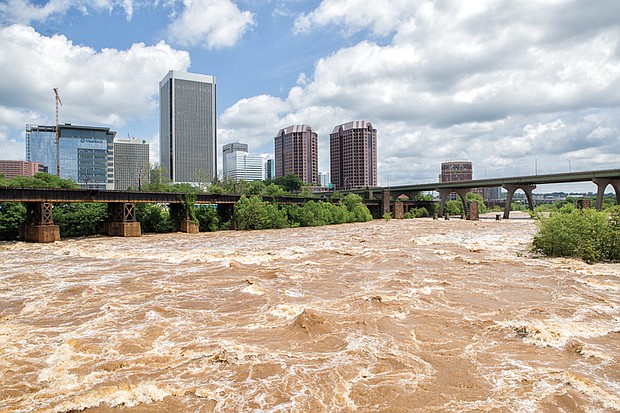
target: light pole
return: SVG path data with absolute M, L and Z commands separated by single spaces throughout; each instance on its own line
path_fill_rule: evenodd
M 573 172 L 570 170 L 572 169 L 571 166 L 571 161 L 570 159 L 566 159 L 568 162 L 569 169 L 569 173 Z

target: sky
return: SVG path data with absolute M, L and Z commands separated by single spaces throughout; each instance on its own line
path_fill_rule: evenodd
M 54 87 L 58 88 L 63 105 L 58 116 L 61 123 L 110 127 L 119 136 L 151 140 L 151 162 L 159 161 L 159 82 L 170 69 L 212 75 L 217 78 L 218 155 L 226 142 L 247 142 L 252 154 L 274 154 L 273 138 L 280 129 L 295 124 L 309 124 L 319 135 L 319 170 L 329 172 L 329 134 L 335 126 L 353 120 L 369 120 L 378 131 L 378 184 L 389 185 L 437 182 L 441 162 L 462 160 L 473 161 L 475 179 L 620 168 L 620 3 L 616 0 L 444 0 L 428 1 L 406 0 L 89 0 L 0 0 L 0 159 L 25 159 L 25 124 L 53 125 L 55 121 Z M 596 191 L 594 184 L 541 186 L 537 191 Z

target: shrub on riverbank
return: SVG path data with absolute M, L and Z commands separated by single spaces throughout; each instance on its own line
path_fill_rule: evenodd
M 620 261 L 620 207 L 614 207 L 604 211 L 598 211 L 591 209 L 578 210 L 569 203 L 556 212 L 552 212 L 547 216 L 540 214 L 535 217 L 539 226 L 539 231 L 533 239 L 533 249 L 548 256 L 571 257 L 579 258 L 589 263 L 601 261 Z
M 60 233 L 61 237 L 66 237 L 89 236 L 99 234 L 107 218 L 107 208 L 106 204 L 100 203 L 66 203 L 55 205 L 53 209 L 53 222 L 59 226 Z
M 318 201 L 309 201 L 302 205 L 293 205 L 285 206 L 280 209 L 275 205 L 262 200 L 256 196 L 247 197 L 243 196 L 235 205 L 234 220 L 236 229 L 263 229 L 274 228 L 318 226 L 351 222 L 363 222 L 372 220 L 372 216 L 359 195 L 349 194 L 337 205 L 328 202 Z

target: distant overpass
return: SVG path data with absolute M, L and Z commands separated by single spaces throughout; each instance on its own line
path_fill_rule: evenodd
M 476 188 L 503 187 L 508 193 L 504 214 L 504 218 L 508 219 L 513 195 L 517 189 L 523 190 L 527 198 L 530 208 L 534 207 L 532 192 L 536 185 L 566 183 L 586 182 L 590 181 L 597 185 L 596 209 L 601 209 L 605 190 L 610 184 L 615 191 L 618 205 L 620 202 L 620 169 L 607 170 L 587 171 L 552 174 L 535 175 L 461 181 L 415 184 L 347 190 L 341 192 L 352 192 L 360 194 L 368 193 L 371 198 L 375 192 L 382 192 L 387 190 L 391 193 L 405 194 L 413 199 L 417 193 L 428 191 L 435 191 L 439 193 L 441 202 L 440 215 L 443 213 L 448 195 L 454 192 L 460 196 L 467 212 L 466 193 Z

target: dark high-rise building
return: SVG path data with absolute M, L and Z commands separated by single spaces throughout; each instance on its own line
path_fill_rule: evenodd
M 273 159 L 268 159 L 265 163 L 265 179 L 274 179 L 275 177 L 275 160 Z
M 224 145 L 223 148 L 223 154 L 224 158 L 227 154 L 231 154 L 238 151 L 247 152 L 249 151 L 249 147 L 248 144 L 236 142 L 234 143 L 229 143 Z
M 292 174 L 299 176 L 305 183 L 316 185 L 318 184 L 318 134 L 308 125 L 292 125 L 279 131 L 277 135 L 274 139 L 275 147 L 275 177 L 280 177 Z
M 216 80 L 214 76 L 174 71 L 170 71 L 160 82 L 160 167 L 172 182 L 197 184 L 206 180 L 210 181 L 217 174 L 216 101 Z
M 330 163 L 331 181 L 336 189 L 345 189 L 369 187 L 377 186 L 377 131 L 370 122 L 362 121 L 352 121 L 335 127 L 330 135 Z

